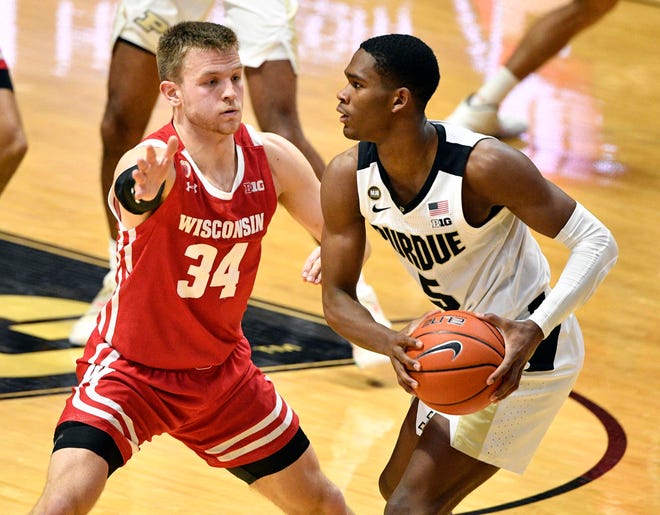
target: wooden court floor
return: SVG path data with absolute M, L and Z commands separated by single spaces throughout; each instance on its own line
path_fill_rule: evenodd
M 600 217 L 612 230 L 620 246 L 620 261 L 590 302 L 578 311 L 587 345 L 587 358 L 582 376 L 524 476 L 501 472 L 461 504 L 456 513 L 652 515 L 660 512 L 660 441 L 658 399 L 660 388 L 660 219 L 657 208 L 660 203 L 660 93 L 660 60 L 656 51 L 660 14 L 658 3 L 623 0 L 608 17 L 573 41 L 558 57 L 516 88 L 503 105 L 503 113 L 527 117 L 531 130 L 512 145 L 529 155 L 543 172 Z M 80 253 L 103 263 L 107 257 L 107 240 L 99 178 L 100 147 L 99 126 L 102 111 L 114 1 L 107 0 L 1 0 L 0 5 L 0 46 L 10 66 L 31 149 L 0 200 L 0 232 Z M 337 119 L 335 92 L 344 84 L 343 70 L 362 39 L 385 32 L 408 32 L 420 36 L 436 50 L 443 78 L 427 114 L 442 119 L 503 60 L 531 19 L 561 2 L 545 0 L 311 0 L 302 2 L 297 18 L 300 40 L 299 107 L 307 135 L 327 160 L 348 146 Z M 384 504 L 377 491 L 377 478 L 393 444 L 409 400 L 398 386 L 373 388 L 351 364 L 342 366 L 282 371 L 271 375 L 279 390 L 296 409 L 328 475 L 341 487 L 356 514 L 380 514 Z M 168 436 L 157 438 L 112 478 L 93 513 L 112 514 L 192 513 L 269 514 L 276 510 L 228 474 L 209 468 Z M 25 514 L 40 492 L 50 454 L 52 430 L 63 404 L 64 393 L 0 398 L 0 514 Z M 282 211 L 274 218 L 254 296 L 284 306 L 321 315 L 320 289 L 301 284 L 297 273 L 310 248 L 309 237 Z M 395 322 L 410 319 L 430 308 L 400 267 L 391 251 L 373 235 L 374 253 L 365 274 L 378 293 L 386 314 Z M 568 253 L 552 241 L 540 238 L 556 278 Z M 151 125 L 165 123 L 169 112 L 160 104 Z M 0 355 L 0 379 L 22 374 L 9 369 Z M 13 304 L 12 297 L 0 298 L 0 311 Z M 255 120 L 248 104 L 244 120 Z M 218 6 L 212 17 L 221 21 L 222 9 Z M 80 350 L 70 350 L 71 364 Z

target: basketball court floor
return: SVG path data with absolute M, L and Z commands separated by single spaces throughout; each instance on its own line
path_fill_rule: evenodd
M 502 113 L 528 118 L 531 129 L 519 139 L 507 141 L 530 157 L 545 176 L 574 196 L 610 227 L 620 246 L 620 261 L 590 301 L 578 311 L 587 345 L 586 367 L 524 476 L 501 472 L 462 502 L 456 513 L 652 515 L 660 512 L 660 438 L 657 393 L 660 389 L 660 261 L 659 256 L 660 140 L 660 60 L 656 51 L 660 9 L 656 2 L 623 0 L 609 16 L 574 40 L 560 55 L 517 87 L 503 104 Z M 0 200 L 0 498 L 0 514 L 26 514 L 41 491 L 52 443 L 52 432 L 66 396 L 74 382 L 74 362 L 82 350 L 68 345 L 67 333 L 98 290 L 107 267 L 107 238 L 99 179 L 100 147 L 99 127 L 104 101 L 114 0 L 3 0 L 0 4 L 0 46 L 9 65 L 31 148 Z M 342 489 L 356 514 L 382 514 L 383 504 L 376 481 L 393 445 L 410 398 L 396 385 L 375 386 L 352 364 L 350 346 L 323 323 L 319 289 L 301 283 L 298 272 L 313 243 L 282 209 L 278 212 L 266 239 L 262 264 L 245 322 L 256 363 L 267 371 L 279 390 L 297 411 L 327 473 Z M 559 0 L 302 0 L 297 18 L 300 45 L 299 108 L 306 134 L 326 160 L 351 145 L 340 133 L 335 94 L 344 84 L 343 70 L 361 41 L 373 35 L 391 32 L 413 33 L 426 41 L 437 54 L 443 78 L 427 114 L 441 120 L 506 57 L 531 19 L 559 4 Z M 131 462 L 112 477 L 93 514 L 275 514 L 277 510 L 229 474 L 208 467 L 174 440 L 164 435 L 147 444 Z M 375 232 L 369 235 L 375 251 L 364 272 L 397 328 L 431 307 L 402 269 L 391 251 Z M 556 280 L 567 255 L 565 248 L 539 236 Z M 150 127 L 161 126 L 170 117 L 167 108 L 159 103 Z M 244 121 L 256 123 L 248 103 Z M 210 17 L 222 21 L 220 2 Z

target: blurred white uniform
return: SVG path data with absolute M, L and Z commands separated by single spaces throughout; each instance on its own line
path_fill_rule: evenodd
M 236 32 L 240 46 L 239 52 L 244 66 L 258 68 L 266 60 L 289 60 L 292 64 L 294 71 L 298 70 L 296 47 L 295 15 L 298 8 L 297 0 L 227 0 L 222 2 L 224 9 L 224 17 L 219 20 L 212 20 L 227 26 Z M 215 0 L 122 0 L 118 5 L 113 30 L 113 41 L 120 38 L 148 51 L 155 54 L 159 37 L 170 26 L 182 21 L 197 21 L 207 19 L 215 4 Z

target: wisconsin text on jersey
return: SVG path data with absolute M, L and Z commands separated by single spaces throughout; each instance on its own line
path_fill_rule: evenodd
M 248 216 L 237 220 L 230 221 L 215 219 L 202 219 L 189 216 L 182 213 L 180 217 L 179 230 L 195 236 L 203 238 L 222 239 L 242 238 L 264 230 L 264 212 Z

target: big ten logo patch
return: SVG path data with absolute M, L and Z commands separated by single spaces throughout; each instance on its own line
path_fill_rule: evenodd
M 251 193 L 255 192 L 264 191 L 265 190 L 265 186 L 263 180 L 259 180 L 257 181 L 252 181 L 243 183 L 244 188 L 246 193 Z

